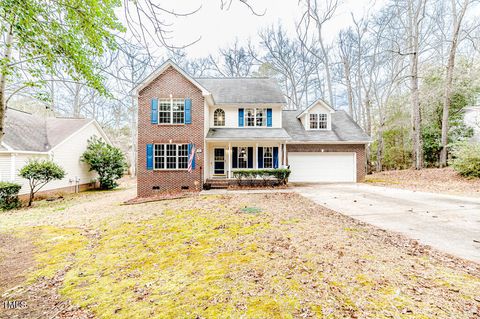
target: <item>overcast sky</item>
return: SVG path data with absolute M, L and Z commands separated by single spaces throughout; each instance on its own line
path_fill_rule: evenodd
M 266 11 L 263 16 L 254 16 L 249 9 L 238 1 L 234 0 L 229 10 L 220 10 L 220 0 L 194 0 L 188 1 L 168 0 L 161 3 L 178 11 L 186 11 L 201 7 L 198 12 L 190 16 L 172 19 L 172 41 L 176 46 L 191 42 L 201 37 L 200 41 L 187 49 L 188 57 L 197 57 L 206 56 L 211 53 L 215 53 L 219 47 L 224 47 L 232 43 L 236 36 L 240 41 L 245 41 L 249 38 L 255 40 L 259 29 L 264 28 L 279 22 L 287 31 L 294 32 L 295 22 L 299 19 L 302 9 L 299 5 L 297 0 L 253 0 L 249 1 L 258 13 Z M 368 11 L 376 10 L 382 6 L 384 0 L 371 1 L 365 0 L 344 0 L 335 17 L 326 27 L 325 34 L 327 41 L 333 39 L 339 30 L 351 24 L 351 11 L 358 19 Z

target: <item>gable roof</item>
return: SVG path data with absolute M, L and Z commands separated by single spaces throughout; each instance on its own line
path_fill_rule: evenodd
M 205 86 L 213 96 L 214 101 L 218 104 L 241 103 L 278 103 L 285 104 L 285 98 L 278 84 L 274 79 L 268 78 L 258 78 L 238 77 L 234 78 L 221 77 L 217 78 L 195 78 L 204 88 Z
M 311 104 L 311 105 L 304 109 L 299 110 L 298 113 L 297 118 L 299 118 L 309 111 L 310 109 L 319 104 L 327 108 L 331 113 L 335 112 L 335 109 L 334 109 L 327 103 L 323 100 L 322 99 L 318 99 Z
M 368 143 L 372 140 L 345 111 L 341 110 L 332 113 L 332 126 L 331 130 L 306 130 L 297 115 L 298 111 L 296 110 L 284 110 L 282 114 L 282 126 L 292 138 L 292 142 L 355 142 Z
M 192 77 L 175 63 L 170 59 L 168 59 L 154 71 L 140 82 L 134 89 L 137 94 L 143 89 L 151 82 L 159 76 L 170 67 L 174 68 L 177 71 L 198 88 L 202 91 L 202 94 L 206 95 L 210 94 L 207 89 L 200 84 L 197 80 Z
M 4 149 L 18 151 L 47 152 L 62 142 L 76 132 L 87 125 L 95 121 L 91 119 L 46 117 L 25 112 L 10 108 L 6 110 L 5 127 L 5 134 L 2 141 Z

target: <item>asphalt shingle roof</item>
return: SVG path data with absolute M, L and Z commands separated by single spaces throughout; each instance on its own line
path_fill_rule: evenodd
M 5 125 L 5 134 L 3 138 L 4 143 L 15 150 L 22 151 L 26 151 L 45 152 L 57 145 L 83 126 L 92 121 L 91 119 L 47 117 L 33 114 L 9 108 L 6 112 Z
M 291 138 L 283 128 L 211 128 L 207 135 L 207 139 L 214 139 L 237 140 L 250 140 L 261 139 L 284 140 L 288 140 Z
M 239 103 L 285 103 L 285 99 L 281 90 L 277 83 L 274 79 L 266 78 L 194 78 L 197 82 L 208 90 L 212 94 L 216 104 Z
M 292 141 L 307 142 L 317 141 L 322 142 L 322 141 L 331 142 L 346 142 L 351 141 L 368 143 L 371 139 L 345 111 L 339 110 L 332 113 L 332 130 L 305 130 L 301 122 L 297 117 L 300 111 L 294 110 L 284 110 L 282 116 L 283 121 L 282 125 L 283 127 L 291 137 Z

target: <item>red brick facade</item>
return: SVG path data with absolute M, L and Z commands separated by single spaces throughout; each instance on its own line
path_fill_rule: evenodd
M 288 152 L 323 152 L 343 152 L 356 152 L 357 177 L 357 182 L 365 181 L 364 180 L 366 174 L 366 170 L 365 145 L 363 144 L 287 144 L 287 162 L 288 160 Z
M 200 89 L 198 88 L 174 68 L 170 67 L 139 92 L 138 101 L 138 173 L 137 196 L 142 197 L 150 196 L 160 192 L 176 192 L 188 187 L 188 191 L 202 190 L 204 153 L 196 153 L 195 169 L 190 173 L 186 170 L 146 170 L 146 144 L 166 143 L 183 144 L 194 143 L 197 149 L 204 149 L 204 98 Z M 188 98 L 192 99 L 191 114 L 192 124 L 170 125 L 151 124 L 151 98 L 169 98 L 171 94 L 175 98 Z

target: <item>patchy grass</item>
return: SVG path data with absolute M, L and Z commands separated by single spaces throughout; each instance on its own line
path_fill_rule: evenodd
M 30 272 L 28 285 L 38 285 L 56 277 L 56 287 L 62 299 L 100 318 L 303 318 L 307 317 L 332 318 L 471 318 L 480 313 L 478 295 L 480 267 L 475 264 L 449 257 L 421 246 L 400 236 L 387 233 L 330 211 L 295 193 L 204 196 L 126 206 L 118 205 L 126 199 L 117 197 L 100 202 L 97 194 L 86 195 L 60 213 L 55 210 L 63 203 L 52 203 L 48 214 L 59 218 L 46 220 L 42 214 L 27 225 L 19 220 L 12 224 L 23 226 L 8 229 L 26 238 L 31 238 L 37 247 L 35 255 L 36 267 Z M 100 213 L 85 223 L 85 208 L 91 207 Z M 27 289 L 18 292 L 18 297 L 33 293 Z M 26 317 L 36 317 L 27 312 Z M 89 206 L 93 199 L 95 206 Z
M 419 170 L 414 170 L 410 169 L 404 170 L 386 171 L 372 174 L 366 176 L 365 182 L 373 185 L 386 186 L 405 189 L 421 191 L 443 193 L 470 196 L 480 196 L 480 179 L 468 179 L 457 174 L 451 167 L 446 168 L 430 168 Z

